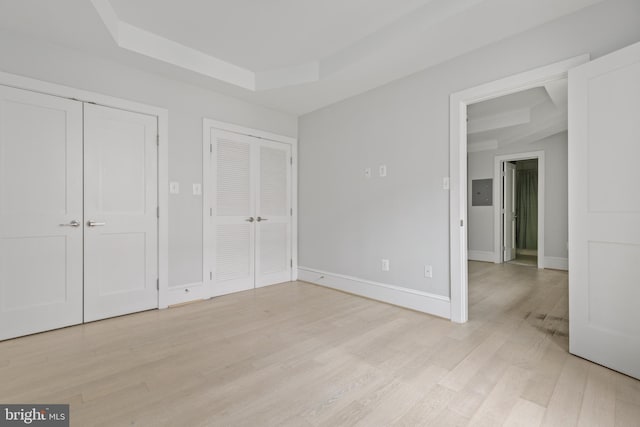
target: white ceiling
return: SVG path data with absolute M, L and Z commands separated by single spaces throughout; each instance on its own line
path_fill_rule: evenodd
M 301 115 L 405 76 L 578 10 L 602 0 L 198 0 L 0 0 L 0 29 L 22 34 L 85 51 L 135 67 L 208 88 L 262 105 L 297 115 Z
M 385 27 L 425 4 L 431 0 L 278 0 L 274 1 L 236 0 L 110 0 L 114 10 L 121 19 L 133 25 L 194 48 L 213 56 L 254 71 L 260 71 L 294 66 L 326 57 Z
M 468 152 L 490 150 L 517 143 L 531 143 L 567 130 L 568 125 L 567 118 L 567 79 L 562 79 L 543 86 L 522 91 L 470 105 L 467 111 L 468 120 L 467 125 L 468 138 Z

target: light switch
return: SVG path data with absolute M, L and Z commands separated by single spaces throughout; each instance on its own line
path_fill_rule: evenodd
M 193 183 L 193 195 L 198 196 L 202 194 L 202 185 L 199 183 Z
M 169 190 L 170 194 L 179 194 L 179 183 L 177 182 L 170 182 L 169 186 Z
M 432 278 L 433 276 L 433 270 L 431 265 L 425 265 L 424 270 L 424 277 L 427 278 Z
M 380 165 L 379 168 L 379 176 L 382 177 L 386 177 L 387 175 L 387 166 L 385 165 Z
M 389 261 L 388 259 L 382 259 L 381 262 L 381 267 L 382 271 L 388 271 L 390 270 L 390 266 Z
M 449 190 L 450 188 L 450 181 L 449 177 L 443 177 L 443 189 L 445 190 Z

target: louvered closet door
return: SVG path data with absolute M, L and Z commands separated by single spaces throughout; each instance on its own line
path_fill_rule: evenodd
M 256 287 L 264 286 L 291 280 L 291 179 L 291 147 L 287 144 L 273 142 L 259 141 L 258 190 L 256 212 Z
M 213 261 L 209 261 L 214 265 L 212 294 L 215 296 L 254 288 L 255 217 L 255 162 L 257 146 L 255 138 L 228 132 L 212 130 L 212 173 L 214 194 L 212 198 L 214 202 L 213 211 Z

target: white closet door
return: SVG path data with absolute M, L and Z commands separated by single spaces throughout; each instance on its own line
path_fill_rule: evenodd
M 640 377 L 640 275 L 640 169 L 637 164 L 640 155 L 640 42 L 571 70 L 569 74 L 569 275 L 570 352 L 639 379 Z
M 84 295 L 85 309 L 85 322 L 154 308 L 158 306 L 157 193 L 157 118 L 141 114 L 85 103 L 85 154 L 84 192 L 85 198 L 85 289 Z
M 287 144 L 259 141 L 258 186 L 256 229 L 256 287 L 264 286 L 291 280 L 291 218 L 291 147 Z
M 66 326 L 82 322 L 82 182 L 82 104 L 71 100 L 0 86 L 0 340 Z
M 256 139 L 248 136 L 212 129 L 212 188 L 214 193 L 211 199 L 214 203 L 212 227 L 214 236 L 212 260 L 210 264 L 214 265 L 212 295 L 220 295 L 254 288 L 255 216 L 255 175 Z

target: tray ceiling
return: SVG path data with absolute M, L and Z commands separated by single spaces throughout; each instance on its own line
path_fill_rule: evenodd
M 0 30 L 13 32 L 78 49 L 128 65 L 207 88 L 299 116 L 411 74 L 584 8 L 603 0 L 361 0 L 55 0 L 0 0 Z

